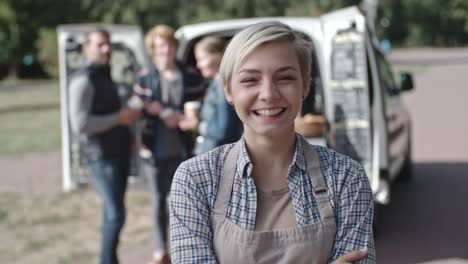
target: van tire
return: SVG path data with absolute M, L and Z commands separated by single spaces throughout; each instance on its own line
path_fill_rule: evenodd
M 372 227 L 374 237 L 378 235 L 381 229 L 381 213 L 383 205 L 379 203 L 376 202 L 375 204 L 374 202 L 373 222 Z
M 409 139 L 408 145 L 409 147 L 407 153 L 406 152 L 404 163 L 400 172 L 398 179 L 401 182 L 410 182 L 413 177 L 413 169 L 412 154 L 411 139 Z

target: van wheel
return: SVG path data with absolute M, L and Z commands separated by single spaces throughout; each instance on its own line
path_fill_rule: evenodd
M 412 154 L 411 145 L 411 141 L 410 139 L 408 143 L 409 147 L 407 153 L 406 152 L 404 163 L 399 175 L 398 180 L 402 182 L 408 182 L 412 179 L 413 175 L 413 169 Z
M 374 236 L 376 236 L 379 232 L 381 227 L 380 220 L 380 214 L 382 207 L 382 205 L 378 203 L 374 203 L 374 210 L 373 219 L 373 223 L 372 227 Z

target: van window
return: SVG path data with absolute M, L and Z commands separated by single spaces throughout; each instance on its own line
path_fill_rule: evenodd
M 393 72 L 390 65 L 383 56 L 380 52 L 376 51 L 376 57 L 378 66 L 379 74 L 381 78 L 381 83 L 383 87 L 385 94 L 392 95 L 397 95 L 399 92 L 399 90 L 395 83 L 395 81 L 393 77 Z
M 309 113 L 319 114 L 323 114 L 324 109 L 323 96 L 323 88 L 322 81 L 320 73 L 319 65 L 317 59 L 314 48 L 312 48 L 312 55 L 311 76 L 310 91 L 308 96 L 304 100 L 302 110 L 302 115 Z M 196 60 L 194 54 L 194 45 L 204 37 L 209 35 L 204 35 L 193 39 L 188 42 L 182 40 L 178 56 L 183 62 L 196 68 Z M 239 30 L 227 30 L 227 31 L 212 33 L 216 36 L 221 37 L 227 41 L 229 41 L 232 37 Z M 308 35 L 302 32 L 298 32 L 302 35 L 309 41 L 313 44 L 313 42 Z

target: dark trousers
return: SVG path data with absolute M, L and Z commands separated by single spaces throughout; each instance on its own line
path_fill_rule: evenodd
M 176 157 L 172 158 L 164 158 L 145 161 L 144 168 L 144 173 L 149 177 L 150 187 L 152 194 L 152 201 L 154 225 L 154 231 L 156 246 L 157 249 L 167 250 L 168 224 L 168 216 L 167 199 L 175 172 L 182 161 L 182 157 Z
M 125 206 L 124 201 L 127 184 L 127 180 L 129 172 L 129 158 L 123 158 L 119 159 L 99 159 L 90 161 L 91 174 L 96 188 L 101 197 L 103 206 L 103 219 L 102 228 L 100 264 L 114 264 L 118 263 L 117 252 L 117 248 L 119 240 L 119 235 L 125 222 Z

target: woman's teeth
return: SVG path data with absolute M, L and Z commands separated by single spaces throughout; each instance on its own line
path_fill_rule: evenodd
M 276 108 L 272 109 L 266 109 L 258 110 L 254 111 L 254 113 L 260 116 L 266 117 L 270 116 L 274 116 L 279 114 L 285 109 L 283 108 Z

